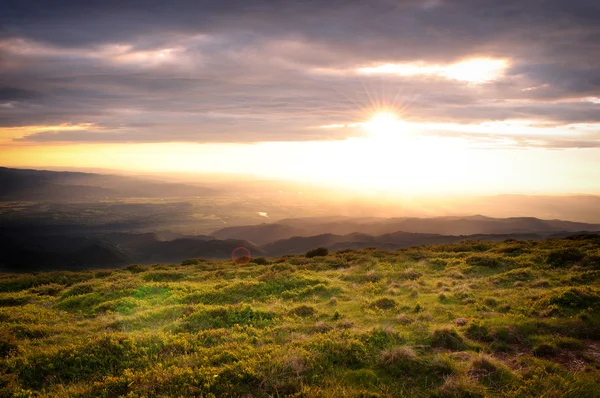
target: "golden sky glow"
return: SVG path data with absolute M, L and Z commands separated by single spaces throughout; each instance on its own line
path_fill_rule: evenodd
M 3 165 L 17 167 L 64 167 L 101 168 L 148 172 L 161 172 L 248 173 L 271 178 L 305 181 L 359 190 L 372 189 L 400 193 L 439 195 L 450 193 L 475 194 L 510 192 L 528 193 L 595 192 L 598 188 L 595 183 L 600 177 L 599 149 L 585 149 L 561 150 L 504 148 L 499 150 L 486 149 L 485 143 L 475 145 L 468 138 L 429 136 L 422 131 L 442 129 L 457 129 L 461 126 L 408 123 L 389 111 L 374 112 L 370 120 L 352 125 L 363 134 L 337 141 L 269 142 L 245 144 L 148 143 L 144 144 L 43 144 L 19 142 L 6 145 L 6 140 L 36 131 L 48 131 L 56 128 L 79 130 L 94 127 L 87 125 L 38 126 L 0 130 L 5 144 L 0 147 Z M 511 124 L 471 126 L 471 132 L 476 134 L 498 128 L 514 129 L 519 127 L 536 129 L 522 121 Z M 346 125 L 333 125 L 328 128 L 347 128 Z

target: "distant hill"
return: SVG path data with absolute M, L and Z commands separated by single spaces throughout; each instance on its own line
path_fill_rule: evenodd
M 347 249 L 360 249 L 374 247 L 384 250 L 393 250 L 423 245 L 450 243 L 465 241 L 503 241 L 508 239 L 527 240 L 539 240 L 549 238 L 562 238 L 582 233 L 587 233 L 586 231 L 576 232 L 562 232 L 519 233 L 513 234 L 490 234 L 460 235 L 461 236 L 399 232 L 377 236 L 358 234 L 340 235 L 326 234 L 309 237 L 295 237 L 272 242 L 260 247 L 270 256 L 279 256 L 293 254 L 304 254 L 309 250 L 318 247 L 327 247 L 331 253 Z
M 247 247 L 253 256 L 262 256 L 275 257 L 291 254 L 302 254 L 317 247 L 326 247 L 332 252 L 348 249 L 357 249 L 373 247 L 388 250 L 424 245 L 459 242 L 467 240 L 476 241 L 502 241 L 507 239 L 534 240 L 544 239 L 550 237 L 561 238 L 585 232 L 573 231 L 502 234 L 449 235 L 404 232 L 402 231 L 376 236 L 361 233 L 354 233 L 345 235 L 323 234 L 307 237 L 295 237 L 277 240 L 258 247 L 247 240 L 233 239 L 216 239 L 212 237 L 203 236 L 166 240 L 154 233 L 131 234 L 123 233 L 114 233 L 92 238 L 62 236 L 41 236 L 33 234 L 24 234 L 18 237 L 3 234 L 0 228 L 0 271 L 21 272 L 45 271 L 65 269 L 111 268 L 134 264 L 179 263 L 189 258 L 228 259 L 236 247 Z
M 0 200 L 63 201 L 127 198 L 143 198 L 180 197 L 201 196 L 215 193 L 215 189 L 187 184 L 163 182 L 147 179 L 122 176 L 75 172 L 64 172 L 16 169 L 0 167 Z
M 265 252 L 246 241 L 233 239 L 217 240 L 211 237 L 188 238 L 166 241 L 155 234 L 110 234 L 103 237 L 87 238 L 60 236 L 48 236 L 24 235 L 17 238 L 2 234 L 0 229 L 0 271 L 29 272 L 42 270 L 77 269 L 119 267 L 129 264 L 179 263 L 186 259 L 201 257 L 209 259 L 228 259 L 234 249 L 241 246 L 248 248 L 253 256 L 263 256 Z
M 276 223 L 233 227 L 226 228 L 215 231 L 212 235 L 220 239 L 232 238 L 248 240 L 263 245 L 278 240 L 296 237 L 308 237 L 326 234 L 341 235 L 347 235 L 358 232 L 369 235 L 378 236 L 399 232 L 423 234 L 454 235 L 497 234 L 514 234 L 589 231 L 600 231 L 600 224 L 593 224 L 555 220 L 543 220 L 531 217 L 493 218 L 478 215 L 469 217 L 404 218 L 359 219 L 345 218 L 309 218 L 287 219 L 281 220 Z
M 39 242 L 19 242 L 0 236 L 0 271 L 21 272 L 28 272 L 44 270 L 75 269 L 118 267 L 129 264 L 131 259 L 123 252 L 114 246 L 95 241 L 83 242 L 79 240 L 63 237 L 55 237 L 51 240 L 56 243 L 56 247 L 49 247 Z
M 264 223 L 263 224 L 238 227 L 227 227 L 214 232 L 212 236 L 219 239 L 242 239 L 247 240 L 257 245 L 261 245 L 281 239 L 285 239 L 295 236 L 303 236 L 307 233 L 302 229 L 281 223 L 274 223 L 270 224 Z

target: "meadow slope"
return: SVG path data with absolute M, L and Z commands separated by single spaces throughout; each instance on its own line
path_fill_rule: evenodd
M 595 397 L 600 389 L 600 235 L 582 235 L 569 238 L 538 241 L 466 242 L 388 251 L 375 249 L 349 250 L 318 257 L 292 256 L 271 259 L 259 258 L 242 267 L 226 261 L 194 259 L 178 265 L 130 266 L 124 269 L 0 275 L 0 396 L 91 397 L 231 396 L 236 397 L 430 397 Z

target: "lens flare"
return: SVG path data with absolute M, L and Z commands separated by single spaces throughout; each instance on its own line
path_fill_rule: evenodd
M 239 247 L 235 249 L 234 249 L 232 253 L 232 260 L 235 264 L 239 265 L 243 265 L 248 264 L 251 260 L 251 254 L 250 252 L 247 248 L 243 247 Z

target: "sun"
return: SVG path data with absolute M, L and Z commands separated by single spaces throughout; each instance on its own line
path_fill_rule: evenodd
M 387 111 L 383 111 L 375 114 L 369 121 L 365 122 L 364 127 L 371 137 L 378 138 L 391 137 L 396 135 L 399 133 L 401 122 L 399 118 L 395 113 Z

